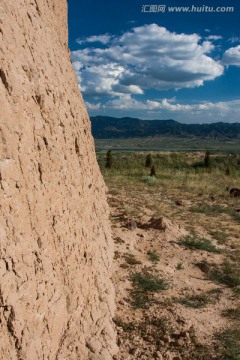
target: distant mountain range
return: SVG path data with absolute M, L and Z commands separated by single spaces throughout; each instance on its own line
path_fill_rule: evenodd
M 124 138 L 147 137 L 177 137 L 188 138 L 217 139 L 227 140 L 234 139 L 240 139 L 240 123 L 225 123 L 221 122 L 208 124 L 186 124 L 180 123 L 171 119 L 167 120 L 143 120 L 136 118 L 127 117 L 119 118 L 104 116 L 96 116 L 91 118 L 93 138 L 99 139 Z

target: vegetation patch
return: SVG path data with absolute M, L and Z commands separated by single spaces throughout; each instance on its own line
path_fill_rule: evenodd
M 222 349 L 221 348 L 222 357 L 219 359 L 230 360 L 239 360 L 240 358 L 240 330 L 239 326 L 236 326 L 232 328 L 228 328 L 221 332 L 216 335 L 216 337 L 219 341 L 221 343 Z
M 118 317 L 114 318 L 113 320 L 116 325 L 116 326 L 120 327 L 125 331 L 127 332 L 132 331 L 136 328 L 136 325 L 132 322 L 128 322 L 128 323 L 123 321 L 123 320 Z
M 133 293 L 132 291 L 133 299 L 133 304 L 132 302 L 133 307 L 138 308 L 145 308 L 149 306 L 152 301 L 152 295 L 153 293 L 162 291 L 167 289 L 168 287 L 168 282 L 167 282 L 163 279 L 155 275 L 154 275 L 147 271 L 142 272 L 144 273 L 136 273 L 132 276 L 133 288 Z
M 236 290 L 240 289 L 240 268 L 239 263 L 238 263 L 231 261 L 226 260 L 220 265 L 218 265 L 204 261 L 197 264 L 198 267 L 204 272 L 205 272 L 210 280 L 218 282 Z
M 125 263 L 121 264 L 119 266 L 124 269 L 128 269 L 129 267 L 129 265 Z
M 166 317 L 160 317 L 151 315 L 147 315 L 144 320 L 138 324 L 137 331 L 138 335 L 144 340 L 149 343 L 155 344 L 159 342 L 159 338 L 163 337 L 172 330 L 171 326 L 168 321 Z
M 223 311 L 223 314 L 224 316 L 229 318 L 233 320 L 239 320 L 240 322 L 240 304 L 238 307 L 234 308 L 230 308 L 228 309 Z
M 200 238 L 196 236 L 188 235 L 180 238 L 179 243 L 181 246 L 185 246 L 192 249 L 196 249 L 204 251 L 216 253 L 220 253 L 221 251 L 221 250 L 215 247 L 209 239 L 204 238 Z
M 219 244 L 225 244 L 227 241 L 229 236 L 224 232 L 220 231 L 211 231 L 209 232 L 211 236 L 212 236 L 217 240 Z
M 125 243 L 125 241 L 119 237 L 115 237 L 117 238 L 114 238 L 114 242 L 117 244 L 121 244 Z
M 142 179 L 143 181 L 151 184 L 155 182 L 156 181 L 156 177 L 154 176 L 149 176 L 151 175 L 147 176 L 143 176 Z
M 230 287 L 231 288 L 235 288 L 240 286 L 240 271 L 239 264 L 233 263 L 235 262 L 224 261 L 221 266 L 213 269 L 210 273 L 210 275 L 211 279 L 217 281 Z
M 227 207 L 218 205 L 200 204 L 197 206 L 191 207 L 190 210 L 193 213 L 202 213 L 211 216 L 217 216 L 221 214 L 226 214 L 232 217 L 234 221 L 240 222 L 240 215 L 232 208 Z
M 141 264 L 141 261 L 137 260 L 135 256 L 136 255 L 130 254 L 125 254 L 124 257 L 125 260 L 128 265 L 136 265 Z
M 168 285 L 166 281 L 158 277 L 153 275 L 148 272 L 144 272 L 143 274 L 139 273 L 134 274 L 132 278 L 132 280 L 135 286 L 136 286 L 141 290 L 145 292 L 157 292 L 168 289 Z
M 187 307 L 194 308 L 203 308 L 207 306 L 209 304 L 215 302 L 206 294 L 198 294 L 196 295 L 188 295 L 177 301 L 181 304 Z
M 156 252 L 155 250 L 153 251 L 148 251 L 147 254 L 149 258 L 149 260 L 153 262 L 154 263 L 158 262 L 159 260 L 159 256 Z
M 177 270 L 183 270 L 184 268 L 183 262 L 182 264 L 181 262 L 177 264 L 176 267 Z

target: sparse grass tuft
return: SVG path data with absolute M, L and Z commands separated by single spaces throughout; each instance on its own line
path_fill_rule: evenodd
M 167 318 L 163 316 L 162 318 L 160 314 L 152 315 L 154 314 L 150 314 L 145 316 L 143 321 L 141 321 L 138 325 L 138 333 L 140 337 L 144 340 L 148 342 L 150 341 L 154 344 L 158 343 L 161 338 L 171 331 L 172 331 L 172 328 Z
M 128 265 L 136 265 L 141 264 L 141 261 L 137 260 L 136 257 L 132 254 L 125 254 L 124 257 L 125 260 Z
M 113 319 L 114 323 L 117 325 L 115 326 L 121 327 L 124 331 L 128 332 L 129 331 L 133 331 L 135 328 L 136 327 L 134 323 L 131 322 L 127 323 L 123 321 L 123 320 L 118 317 L 117 317 Z
M 196 249 L 204 251 L 212 252 L 216 253 L 220 253 L 221 251 L 214 246 L 211 242 L 210 240 L 203 238 L 198 238 L 197 236 L 187 235 L 188 236 L 181 237 L 179 243 L 181 246 L 185 246 L 192 249 Z
M 166 281 L 156 276 L 154 276 L 148 272 L 144 272 L 143 274 L 139 273 L 134 274 L 132 279 L 135 286 L 137 286 L 141 291 L 148 292 L 157 292 L 168 289 L 168 285 Z
M 225 260 L 221 265 L 217 265 L 213 263 L 208 263 L 207 261 L 203 261 L 197 264 L 196 264 L 208 277 L 210 279 L 228 286 L 228 287 L 232 288 L 237 291 L 240 287 L 240 268 L 239 263 L 233 262 L 231 262 L 227 260 Z
M 116 260 L 120 258 L 121 256 L 120 252 L 116 250 L 115 252 L 114 250 L 114 259 Z
M 208 295 L 204 294 L 199 294 L 197 295 L 188 295 L 178 301 L 181 304 L 187 307 L 194 308 L 203 308 L 207 306 L 208 304 L 213 303 L 213 301 Z
M 233 262 L 225 261 L 224 261 L 220 267 L 217 267 L 213 269 L 210 273 L 210 278 L 215 281 L 219 282 L 228 286 L 231 288 L 235 288 L 239 286 L 240 286 L 240 271 L 239 264 Z
M 206 203 L 207 204 L 199 204 L 196 208 L 196 206 L 191 207 L 189 210 L 193 213 L 202 213 L 209 216 L 218 216 L 221 214 L 226 214 L 232 217 L 232 219 L 236 221 L 236 222 L 240 222 L 240 216 L 233 208 L 225 207 L 227 206 L 214 205 L 210 205 Z
M 132 293 L 133 297 L 133 302 L 132 304 L 134 308 L 147 308 L 150 304 L 152 301 L 151 293 L 158 292 L 168 289 L 168 283 L 164 280 L 163 279 L 158 277 L 158 276 L 153 275 L 147 271 L 142 272 L 144 273 L 137 273 L 132 276 L 132 280 L 134 288 Z
M 208 294 L 213 295 L 219 295 L 223 293 L 222 289 L 218 288 L 214 289 L 212 289 L 208 291 Z
M 226 243 L 228 239 L 228 235 L 225 233 L 221 231 L 211 231 L 210 234 L 212 236 L 217 240 L 219 244 L 224 244 Z
M 239 298 L 240 296 L 240 286 L 238 286 L 234 288 L 234 294 L 236 298 Z
M 115 237 L 117 238 L 114 238 L 114 242 L 117 244 L 121 244 L 125 243 L 125 241 L 119 237 Z
M 135 290 L 132 295 L 133 295 L 133 298 L 132 305 L 135 309 L 142 308 L 140 309 L 145 309 L 149 307 L 151 302 L 152 302 L 150 298 L 149 294 L 145 294 L 142 292 L 138 290 Z
M 240 322 L 240 306 L 239 306 L 235 308 L 230 308 L 226 310 L 223 311 L 223 315 L 233 320 L 239 320 Z
M 158 262 L 159 260 L 159 256 L 156 252 L 155 250 L 153 251 L 148 251 L 147 254 L 151 262 L 152 261 L 154 263 Z
M 128 269 L 129 267 L 129 265 L 125 263 L 121 264 L 119 266 L 124 269 Z
M 222 350 L 221 352 L 224 360 L 240 360 L 240 328 L 237 326 L 224 330 L 216 335 L 216 337 L 220 342 L 222 346 Z
M 216 352 L 213 357 L 213 351 L 212 347 L 198 343 L 194 346 L 194 350 L 187 354 L 187 355 L 186 359 L 197 360 L 211 360 L 215 359 L 220 360 L 224 360 L 221 358 L 217 358 L 216 356 Z
M 183 262 L 182 264 L 181 262 L 177 264 L 176 267 L 177 270 L 183 270 L 184 268 Z

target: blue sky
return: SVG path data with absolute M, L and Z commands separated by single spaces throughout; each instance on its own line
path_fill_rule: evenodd
M 68 0 L 69 14 L 69 45 L 80 88 L 90 115 L 104 115 L 120 117 L 129 116 L 145 119 L 174 119 L 184 123 L 240 122 L 240 16 L 240 2 L 235 0 L 224 1 L 220 0 L 163 0 L 156 2 L 133 0 L 122 0 L 118 2 L 90 0 L 86 1 Z M 189 7 L 189 12 L 171 12 L 172 7 Z M 159 5 L 166 5 L 163 13 Z

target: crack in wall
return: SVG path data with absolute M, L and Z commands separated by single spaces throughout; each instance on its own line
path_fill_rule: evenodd
M 10 310 L 10 314 L 7 321 L 7 327 L 9 332 L 13 339 L 15 346 L 16 353 L 17 357 L 18 360 L 24 360 L 22 354 L 22 349 L 21 342 L 18 338 L 15 333 L 14 325 L 15 317 L 15 313 L 13 307 L 11 307 Z
M 11 94 L 12 89 L 7 80 L 7 78 L 5 73 L 2 68 L 1 70 L 0 68 L 0 77 L 2 81 L 2 82 L 9 94 Z

